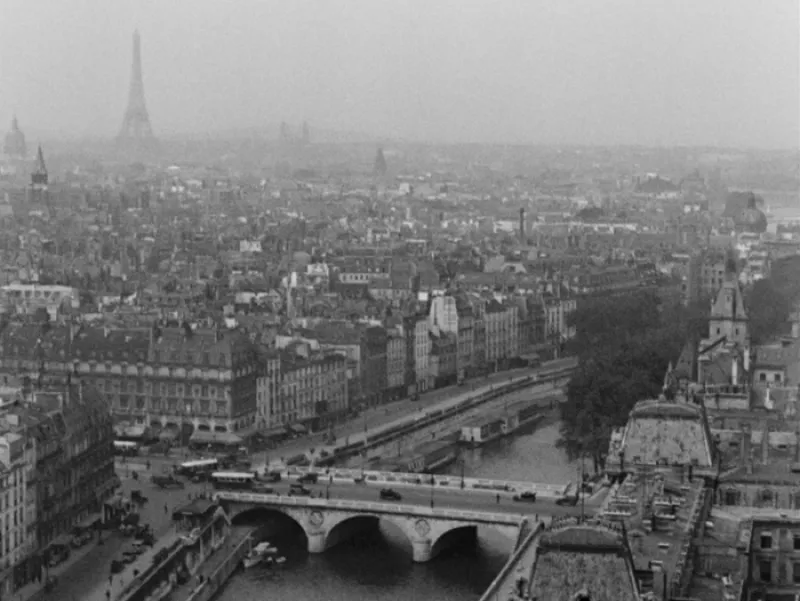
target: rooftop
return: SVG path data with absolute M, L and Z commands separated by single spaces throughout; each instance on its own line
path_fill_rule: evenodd
M 555 519 L 542 534 L 539 540 L 530 581 L 530 598 L 558 601 L 571 601 L 576 593 L 584 589 L 591 591 L 592 599 L 599 601 L 637 601 L 638 593 L 630 551 L 625 537 L 624 528 L 620 525 L 600 520 L 581 521 L 576 518 Z
M 644 465 L 693 465 L 707 468 L 714 465 L 715 452 L 704 408 L 681 399 L 673 401 L 669 401 L 663 398 L 656 400 L 639 401 L 631 412 L 626 427 L 612 435 L 607 463 L 608 468 L 618 467 L 622 470 L 623 464 Z
M 610 498 L 604 514 L 606 518 L 624 523 L 634 567 L 637 571 L 664 571 L 671 582 L 679 581 L 691 574 L 692 566 L 686 563 L 688 550 L 704 511 L 707 496 L 702 479 L 688 481 L 682 471 L 667 468 L 658 472 L 645 471 L 631 474 Z M 661 587 L 663 582 L 661 578 L 654 578 L 651 586 L 655 589 Z

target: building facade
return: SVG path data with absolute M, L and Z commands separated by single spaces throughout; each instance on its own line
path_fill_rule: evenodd
M 387 393 L 389 400 L 395 400 L 405 397 L 407 393 L 406 383 L 407 343 L 404 331 L 402 325 L 398 325 L 387 330 L 387 346 L 386 355 Z
M 281 353 L 281 379 L 278 400 L 276 404 L 273 423 L 289 426 L 302 426 L 313 431 L 319 431 L 330 427 L 345 415 L 348 409 L 347 370 L 347 359 L 339 353 L 313 353 L 307 344 L 297 343 Z

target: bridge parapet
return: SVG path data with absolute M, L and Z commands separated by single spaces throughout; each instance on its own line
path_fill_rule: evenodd
M 380 519 L 386 519 L 399 527 L 411 542 L 415 562 L 426 562 L 438 553 L 443 547 L 453 543 L 454 536 L 444 536 L 451 534 L 466 533 L 474 538 L 478 526 L 488 525 L 509 537 L 512 543 L 516 541 L 525 518 L 518 514 L 505 514 L 469 511 L 413 505 L 281 496 L 270 494 L 224 491 L 215 493 L 215 500 L 227 506 L 238 505 L 241 510 L 239 514 L 258 508 L 268 508 L 285 514 L 301 526 L 307 538 L 309 552 L 320 553 L 367 527 L 376 527 Z

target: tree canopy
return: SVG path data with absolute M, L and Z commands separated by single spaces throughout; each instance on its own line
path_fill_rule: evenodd
M 756 282 L 748 292 L 746 299 L 750 322 L 750 333 L 752 341 L 757 344 L 766 342 L 780 334 L 788 321 L 793 308 L 800 300 L 800 257 L 794 256 L 778 260 L 774 263 L 769 277 Z
M 558 444 L 573 460 L 583 455 L 592 457 L 597 469 L 604 459 L 612 430 L 625 424 L 631 409 L 640 400 L 657 397 L 661 390 L 668 364 L 676 361 L 687 339 L 697 339 L 707 326 L 707 306 L 664 305 L 653 291 L 642 291 L 628 295 L 587 300 L 579 305 L 571 320 L 577 334 L 568 346 L 579 358 L 579 366 L 568 383 L 565 402 L 561 406 L 561 435 Z

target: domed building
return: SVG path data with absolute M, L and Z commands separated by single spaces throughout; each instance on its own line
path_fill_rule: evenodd
M 19 128 L 18 122 L 15 115 L 12 119 L 11 130 L 5 135 L 3 150 L 4 154 L 12 158 L 23 159 L 27 156 L 27 151 L 26 142 L 24 134 Z
M 735 228 L 737 233 L 763 234 L 767 228 L 767 219 L 765 214 L 756 207 L 756 199 L 755 195 L 751 193 L 748 199 L 746 208 L 739 213 L 734 219 Z

